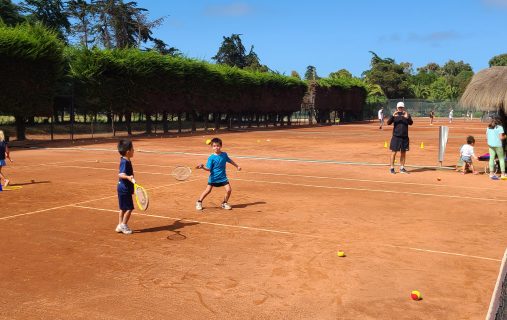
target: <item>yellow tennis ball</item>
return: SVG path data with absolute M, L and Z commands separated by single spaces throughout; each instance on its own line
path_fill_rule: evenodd
M 337 254 L 338 257 L 345 257 L 346 255 L 344 254 L 346 253 L 342 251 L 338 251 Z
M 421 300 L 422 297 L 420 292 L 416 290 L 412 290 L 414 291 L 411 291 L 411 299 L 414 300 Z
M 211 143 L 211 139 L 207 139 L 205 143 L 208 145 L 212 144 Z

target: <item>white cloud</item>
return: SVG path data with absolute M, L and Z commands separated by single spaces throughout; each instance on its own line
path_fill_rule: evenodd
M 507 0 L 482 0 L 483 3 L 490 6 L 501 7 L 506 7 L 507 9 Z
M 248 4 L 239 2 L 227 4 L 221 5 L 215 5 L 209 6 L 205 8 L 205 14 L 209 16 L 232 16 L 234 17 L 245 16 L 253 13 L 254 10 L 253 7 Z

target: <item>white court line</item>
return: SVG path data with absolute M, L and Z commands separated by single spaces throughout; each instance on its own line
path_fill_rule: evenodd
M 256 180 L 243 179 L 235 178 L 230 178 L 229 180 L 250 182 L 259 183 L 275 184 L 282 185 L 286 185 L 317 188 L 332 189 L 344 190 L 361 191 L 376 192 L 383 193 L 389 193 L 404 194 L 422 196 L 432 196 L 437 197 L 458 199 L 488 201 L 507 202 L 507 199 L 501 199 L 487 198 L 475 197 L 463 196 L 447 195 L 427 193 L 409 192 L 403 191 L 374 189 L 364 188 L 341 187 L 335 186 L 326 186 L 316 185 L 302 184 L 283 182 L 268 181 Z
M 192 222 L 200 224 L 210 225 L 222 227 L 249 230 L 254 231 L 288 235 L 318 239 L 335 242 L 336 241 L 328 237 L 317 236 L 303 233 L 297 233 L 293 232 L 262 228 L 238 225 L 234 225 L 202 221 L 183 218 L 176 218 L 172 217 L 148 214 L 134 212 L 131 214 L 135 215 L 151 217 L 179 221 Z M 411 250 L 429 253 L 434 253 L 462 257 L 494 261 L 501 261 L 500 259 L 471 255 L 427 249 L 403 246 L 399 246 L 388 244 L 383 244 L 379 243 L 379 245 L 394 248 Z M 93 210 L 112 212 L 117 213 L 117 210 L 98 208 L 78 205 L 74 205 L 74 207 Z
M 234 155 L 234 158 L 250 160 L 278 161 L 283 162 L 308 163 L 330 164 L 341 165 L 353 165 L 372 166 L 385 167 L 390 165 L 387 163 L 359 162 L 349 161 L 329 160 L 294 158 L 271 157 L 265 156 Z M 148 153 L 160 155 L 167 155 L 194 156 L 205 157 L 209 156 L 209 153 L 195 153 L 189 152 L 167 151 L 136 149 L 137 152 L 142 153 Z M 83 151 L 94 151 L 117 152 L 115 149 L 99 148 L 68 147 L 62 148 L 31 147 L 30 147 L 30 149 L 41 150 L 47 150 L 66 151 L 70 150 Z M 416 168 L 426 168 L 444 170 L 454 170 L 454 167 L 445 167 L 426 165 L 428 166 L 420 165 L 405 165 L 405 167 Z
M 0 221 L 2 220 L 6 220 L 13 219 L 19 217 L 31 215 L 43 212 L 45 212 L 78 205 L 97 201 L 102 200 L 118 197 L 116 193 L 115 195 L 98 198 L 93 199 L 65 205 L 58 206 L 50 208 L 33 211 L 20 214 L 11 215 L 11 216 L 0 217 Z M 146 190 L 154 190 L 163 188 L 177 185 L 191 182 L 198 181 L 198 179 L 191 179 L 193 180 L 188 180 L 170 184 L 154 187 L 150 188 L 146 188 Z
M 461 196 L 426 193 L 409 192 L 405 191 L 387 190 L 364 188 L 343 187 L 333 186 L 328 186 L 283 182 L 271 181 L 255 180 L 235 178 L 230 178 L 230 180 L 251 182 L 258 183 L 266 183 L 271 184 L 286 185 L 308 187 L 318 188 L 333 189 L 344 190 L 361 191 L 374 192 L 389 193 L 404 194 L 422 196 L 432 196 L 444 198 L 460 199 L 469 200 L 481 200 L 503 202 L 507 202 L 507 199 L 484 198 L 480 197 Z M 54 165 L 58 167 L 63 167 L 83 169 L 91 169 L 111 171 L 115 171 L 118 169 L 104 168 L 89 167 L 79 166 L 66 166 Z M 136 171 L 137 173 L 159 175 L 170 176 L 173 174 L 165 173 L 158 173 L 150 172 Z M 199 177 L 204 179 L 204 176 Z

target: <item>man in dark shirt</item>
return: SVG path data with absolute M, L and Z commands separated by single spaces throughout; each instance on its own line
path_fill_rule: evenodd
M 410 115 L 405 111 L 405 107 L 403 102 L 397 102 L 397 111 L 388 119 L 387 124 L 389 125 L 393 124 L 393 135 L 390 144 L 390 149 L 392 152 L 390 160 L 390 173 L 395 174 L 394 164 L 397 152 L 400 151 L 400 173 L 408 173 L 404 167 L 406 158 L 406 152 L 409 148 L 408 126 L 413 124 L 413 121 Z

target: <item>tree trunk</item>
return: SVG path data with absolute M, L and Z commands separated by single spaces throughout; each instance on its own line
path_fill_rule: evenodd
M 145 114 L 146 118 L 146 132 L 144 133 L 150 134 L 152 133 L 153 125 L 152 121 L 151 114 L 146 112 Z
M 182 131 L 182 119 L 181 121 L 182 114 L 180 113 L 179 112 L 177 116 L 178 118 L 178 133 L 181 133 Z
M 191 117 L 191 130 L 192 132 L 196 132 L 196 121 L 197 115 L 195 111 L 192 111 L 190 115 Z
M 163 111 L 162 115 L 162 119 L 163 131 L 164 133 L 168 133 L 169 129 L 168 122 L 168 115 L 167 111 Z
M 125 115 L 125 120 L 128 136 L 132 135 L 132 124 L 131 126 L 132 118 L 132 113 L 130 112 L 126 112 Z
M 16 133 L 17 139 L 18 140 L 26 140 L 26 121 L 25 117 L 21 116 L 15 116 Z
M 219 130 L 220 128 L 220 124 L 221 114 L 219 113 L 215 113 L 213 114 L 215 125 L 215 130 Z

